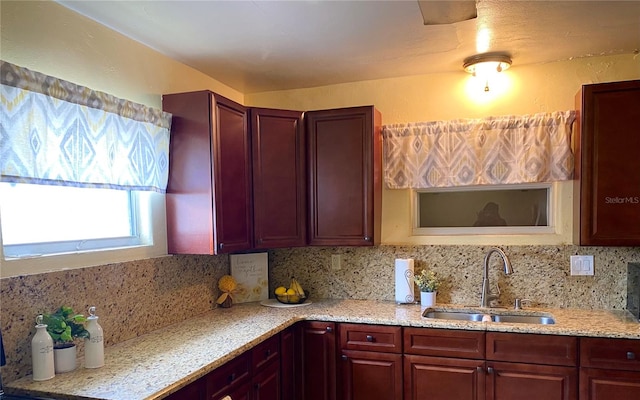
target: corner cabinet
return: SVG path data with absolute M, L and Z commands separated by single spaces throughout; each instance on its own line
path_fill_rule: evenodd
M 253 162 L 253 204 L 255 249 L 263 249 L 302 246 L 306 245 L 306 174 L 304 129 L 302 125 L 302 112 L 259 108 L 249 108 Z
M 640 80 L 632 81 L 584 85 L 576 97 L 576 105 L 579 112 L 579 143 L 576 154 L 576 185 L 574 189 L 575 209 L 575 243 L 582 245 L 631 246 L 640 245 L 640 158 L 637 153 L 640 148 Z
M 168 250 L 170 254 L 213 254 L 228 253 L 250 249 L 253 245 L 251 166 L 251 150 L 246 109 L 241 105 L 209 91 L 163 95 L 163 110 L 173 115 L 170 143 L 170 168 L 166 199 Z
M 309 233 L 308 244 L 324 246 L 371 246 L 380 242 L 380 231 L 382 176 L 382 161 L 381 114 L 372 106 L 306 112 L 304 117 L 308 140 L 307 144 L 309 209 L 308 227 Z

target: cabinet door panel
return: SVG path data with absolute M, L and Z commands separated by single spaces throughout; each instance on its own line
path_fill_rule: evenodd
M 213 113 L 213 150 L 215 190 L 214 195 L 214 203 L 216 210 L 216 244 L 218 253 L 226 253 L 248 249 L 252 247 L 253 230 L 251 206 L 251 150 L 247 126 L 246 110 L 242 106 L 222 97 L 214 96 Z
M 304 360 L 303 361 L 303 395 L 305 400 L 335 400 L 337 395 L 336 386 L 336 347 L 335 324 L 330 322 L 324 322 L 310 321 L 304 323 L 302 335 Z
M 253 387 L 253 394 L 254 392 L 253 400 L 281 400 L 280 379 L 280 364 L 277 362 L 273 362 L 262 371 L 254 376 L 252 381 Z
M 527 364 L 492 362 L 487 362 L 487 369 L 486 380 L 488 400 L 510 400 L 514 399 L 523 400 L 577 400 L 577 368 Z
M 402 356 L 398 354 L 343 350 L 341 366 L 342 372 L 343 400 L 362 400 L 377 399 L 402 400 L 403 381 L 402 364 Z
M 568 336 L 525 334 L 487 332 L 486 337 L 486 360 L 509 361 L 527 363 L 560 365 L 573 366 L 577 366 L 577 338 Z
M 404 328 L 404 352 L 410 354 L 479 359 L 485 360 L 485 332 L 481 331 L 472 331 L 422 328 Z
M 640 371 L 640 340 L 626 339 L 592 338 L 580 338 L 580 366 L 587 367 L 617 369 L 636 371 Z
M 281 386 L 282 400 L 295 400 L 302 399 L 302 356 L 301 330 L 302 322 L 288 328 L 281 333 Z
M 305 148 L 304 131 L 301 123 L 302 113 L 295 111 L 256 109 L 250 109 L 253 156 L 253 179 L 255 248 L 269 248 L 301 246 L 306 245 L 306 201 Z
M 405 400 L 484 400 L 485 380 L 483 369 L 484 360 L 473 360 L 412 355 L 404 355 L 404 368 Z
M 608 400 L 613 399 L 617 400 L 636 399 L 640 399 L 640 372 L 622 371 L 607 370 L 587 368 L 581 368 L 580 373 L 580 400 Z
M 581 114 L 580 147 L 576 159 L 576 191 L 579 195 L 574 206 L 579 215 L 576 219 L 576 234 L 581 245 L 592 245 L 631 246 L 640 244 L 640 157 L 637 157 L 637 151 L 640 147 L 640 133 L 636 127 L 640 118 L 640 80 L 590 85 L 585 85 L 575 101 Z
M 309 245 L 372 245 L 379 242 L 379 229 L 381 185 L 381 133 L 379 127 L 381 121 L 380 114 L 372 106 L 333 110 L 313 111 L 305 114 L 308 137 L 309 203 Z

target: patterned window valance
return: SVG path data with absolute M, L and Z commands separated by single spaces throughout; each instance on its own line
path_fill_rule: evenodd
M 574 110 L 569 111 L 520 116 L 491 117 L 486 119 L 445 121 L 389 125 L 383 127 L 384 143 L 385 179 L 387 186 L 391 189 L 445 187 L 475 185 L 526 183 L 555 181 L 572 179 L 574 165 L 571 147 L 571 127 L 576 115 Z
M 0 60 L 0 181 L 10 182 L 155 191 L 165 193 L 168 178 L 170 114 L 138 104 L 5 62 Z

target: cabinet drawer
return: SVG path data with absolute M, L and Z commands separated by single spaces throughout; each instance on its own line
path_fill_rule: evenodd
M 263 367 L 273 360 L 279 359 L 280 355 L 280 338 L 279 334 L 268 339 L 254 347 L 252 351 L 252 363 L 253 371 L 257 372 Z
M 229 392 L 231 388 L 243 383 L 245 381 L 247 381 L 250 375 L 250 366 L 251 356 L 249 352 L 247 352 L 239 356 L 218 368 L 206 376 L 208 399 L 214 399 L 219 397 L 222 393 Z
M 504 333 L 488 332 L 486 338 L 486 356 L 487 360 L 521 362 L 536 364 L 544 364 L 570 366 L 577 366 L 577 338 L 566 336 L 523 334 Z
M 485 333 L 482 331 L 471 331 L 419 328 L 404 328 L 404 348 L 406 354 L 412 354 L 432 356 L 440 356 L 460 358 L 481 359 L 485 359 Z
M 391 353 L 402 353 L 402 344 L 401 327 L 395 326 L 365 325 L 367 324 L 350 324 L 344 323 L 339 325 L 340 348 L 344 350 L 356 350 L 371 351 Z
M 583 367 L 599 368 L 616 369 L 634 371 L 640 371 L 640 340 L 626 339 L 586 338 L 580 338 L 580 362 Z

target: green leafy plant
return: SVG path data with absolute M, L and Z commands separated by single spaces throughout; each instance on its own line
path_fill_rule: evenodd
M 414 280 L 421 292 L 436 292 L 441 283 L 440 280 L 437 276 L 435 272 L 425 269 L 423 269 L 419 274 L 414 275 Z
M 72 346 L 75 338 L 89 338 L 89 333 L 84 326 L 86 319 L 83 314 L 76 314 L 71 307 L 62 306 L 52 314 L 43 314 L 43 323 L 47 325 L 47 330 L 54 342 L 54 347 L 61 348 Z

